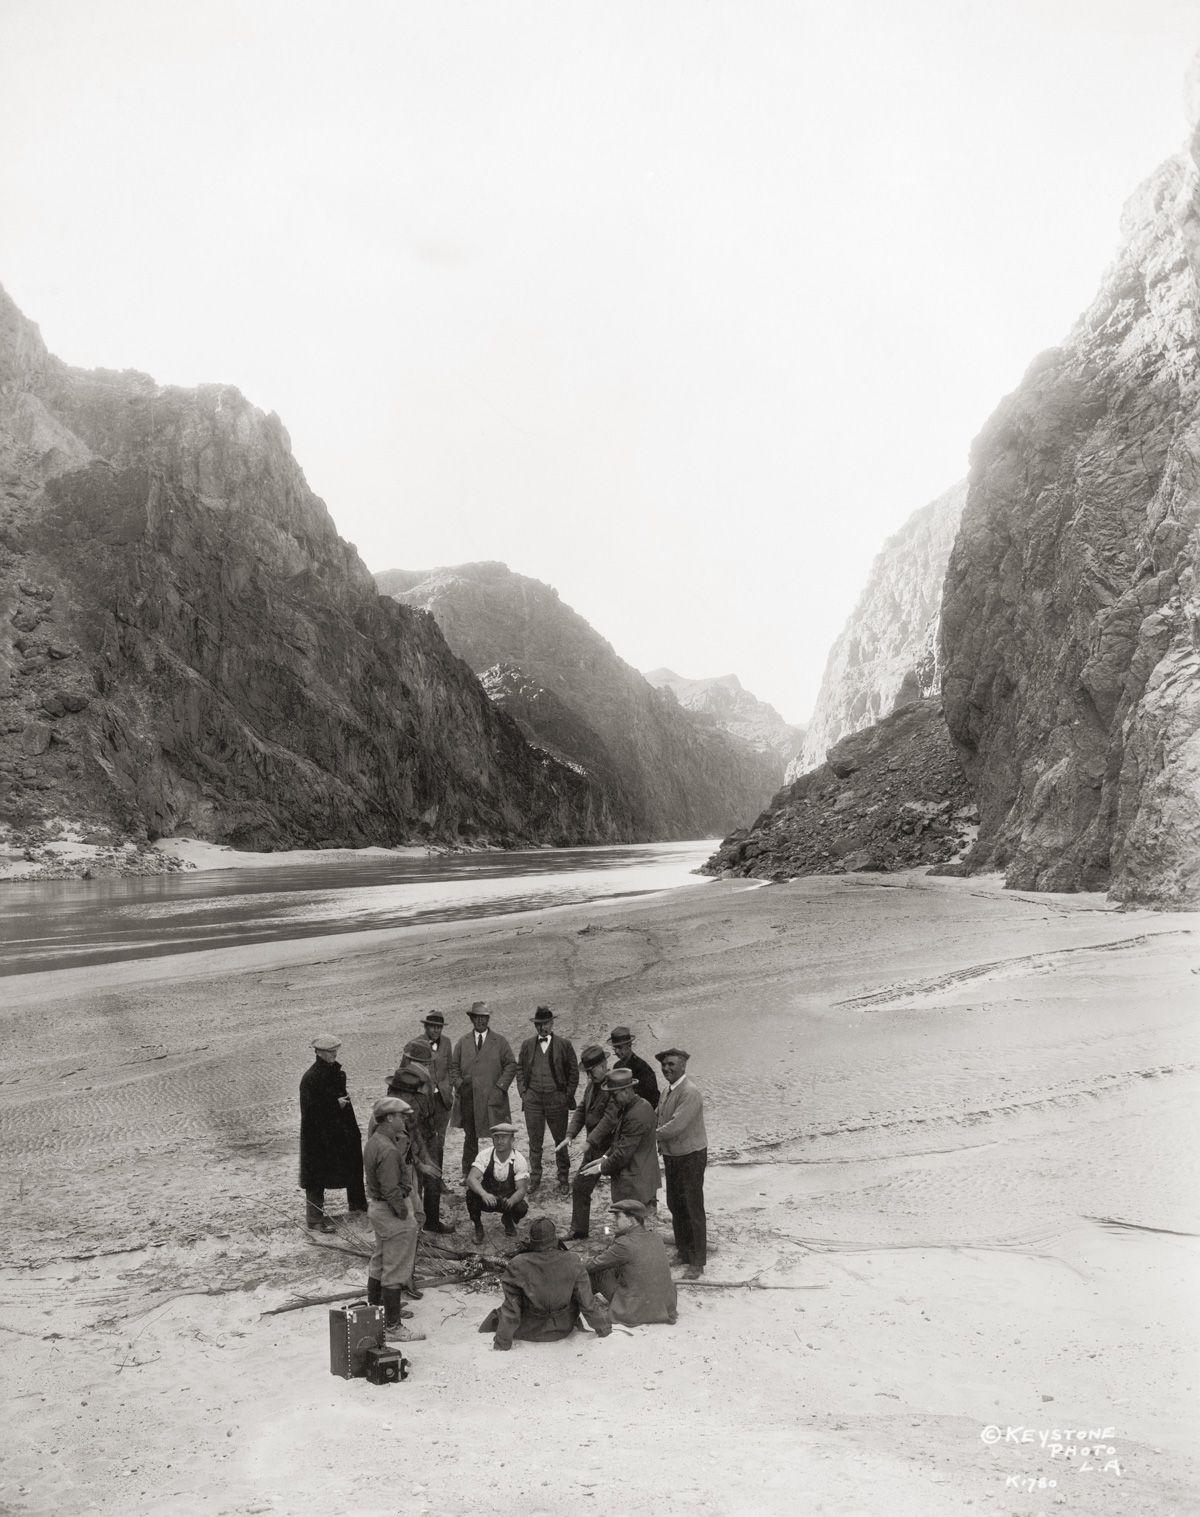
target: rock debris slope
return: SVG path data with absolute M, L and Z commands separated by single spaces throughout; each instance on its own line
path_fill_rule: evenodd
M 701 872 L 781 881 L 804 875 L 893 870 L 953 861 L 974 833 L 977 814 L 959 759 L 947 732 L 940 700 L 929 698 L 904 705 L 878 723 L 846 737 L 829 750 L 826 762 L 788 784 L 749 828 L 729 835 Z
M 0 291 L 0 816 L 17 837 L 68 823 L 92 840 L 178 833 L 256 848 L 437 840 L 593 842 L 608 836 L 590 787 L 572 770 L 533 750 L 448 647 L 432 620 L 378 595 L 369 573 L 306 484 L 279 419 L 259 412 L 232 387 L 162 388 L 141 373 L 73 370 L 48 354 L 36 329 Z
M 1004 868 L 1010 885 L 1060 890 L 1109 888 L 1117 899 L 1179 905 L 1200 898 L 1200 586 L 1197 581 L 1200 510 L 1200 366 L 1197 355 L 1200 210 L 1195 135 L 1188 152 L 1167 162 L 1129 201 L 1122 224 L 1123 245 L 1095 300 L 1061 346 L 1040 356 L 991 418 L 973 447 L 967 503 L 946 579 L 941 632 L 946 717 L 980 802 L 981 829 L 970 867 Z
M 735 674 L 701 679 L 687 679 L 666 668 L 645 672 L 645 678 L 656 688 L 670 690 L 684 709 L 710 717 L 724 730 L 758 752 L 776 755 L 784 767 L 799 751 L 804 737 L 804 728 L 786 722 L 776 709 L 744 688 Z
M 545 583 L 513 573 L 503 563 L 485 562 L 422 572 L 389 570 L 375 576 L 381 591 L 433 615 L 453 650 L 487 680 L 501 705 L 512 713 L 531 740 L 578 766 L 603 795 L 604 813 L 625 840 L 692 838 L 723 834 L 740 819 L 758 812 L 779 784 L 780 762 L 730 735 L 709 715 L 684 711 L 671 693 L 657 690 Z
M 831 647 L 814 711 L 801 752 L 788 769 L 789 782 L 821 764 L 829 748 L 845 736 L 866 727 L 912 700 L 937 694 L 940 687 L 937 632 L 944 577 L 966 497 L 966 481 L 962 481 L 913 514 L 883 546 L 874 561 L 864 589 L 842 632 Z

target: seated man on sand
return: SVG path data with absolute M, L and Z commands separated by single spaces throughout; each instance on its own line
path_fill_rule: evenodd
M 514 1149 L 516 1126 L 509 1122 L 499 1122 L 490 1127 L 491 1142 L 480 1146 L 468 1172 L 466 1186 L 466 1204 L 474 1229 L 474 1242 L 479 1243 L 486 1241 L 481 1217 L 485 1209 L 500 1213 L 506 1235 L 515 1236 L 517 1223 L 529 1212 L 525 1198 L 530 1184 L 529 1166 L 524 1156 Z
M 646 1227 L 647 1209 L 640 1201 L 630 1199 L 615 1201 L 609 1209 L 615 1220 L 616 1235 L 611 1244 L 588 1262 L 588 1272 L 593 1290 L 607 1299 L 612 1319 L 627 1326 L 676 1322 L 677 1290 L 671 1275 L 666 1249 L 657 1233 Z
M 510 1350 L 514 1338 L 539 1342 L 555 1341 L 568 1336 L 577 1329 L 581 1312 L 598 1336 L 608 1336 L 612 1330 L 608 1309 L 595 1299 L 584 1263 L 559 1240 L 553 1221 L 541 1216 L 530 1224 L 528 1244 L 511 1257 L 500 1282 L 504 1296 L 502 1306 L 489 1314 L 478 1331 L 494 1332 L 493 1349 Z

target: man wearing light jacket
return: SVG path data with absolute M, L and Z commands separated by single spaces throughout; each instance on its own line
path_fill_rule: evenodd
M 671 1048 L 656 1054 L 668 1086 L 659 1103 L 657 1118 L 657 1140 L 665 1169 L 666 1201 L 671 1213 L 677 1256 L 672 1262 L 685 1264 L 684 1279 L 697 1279 L 705 1272 L 707 1249 L 704 1179 L 707 1157 L 707 1142 L 702 1094 L 687 1076 L 686 1067 L 689 1056 L 685 1049 Z

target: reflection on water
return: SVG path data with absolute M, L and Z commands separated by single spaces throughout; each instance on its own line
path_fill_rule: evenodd
M 703 883 L 693 872 L 717 846 L 711 841 L 461 855 L 432 858 L 381 857 L 186 873 L 145 878 L 14 883 L 0 887 L 0 976 L 250 943 L 501 914 L 630 895 Z

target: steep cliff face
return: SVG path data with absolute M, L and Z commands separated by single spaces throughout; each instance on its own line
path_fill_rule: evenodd
M 805 875 L 865 871 L 890 871 L 953 861 L 975 831 L 976 811 L 959 759 L 947 733 L 941 702 L 931 698 L 903 705 L 880 722 L 844 738 L 829 750 L 826 762 L 786 786 L 749 828 L 734 832 L 703 867 L 702 873 L 780 881 Z
M 703 679 L 687 679 L 665 667 L 644 673 L 647 681 L 658 689 L 669 689 L 683 709 L 709 717 L 725 731 L 756 751 L 776 756 L 781 764 L 780 773 L 799 751 L 804 738 L 804 728 L 787 723 L 773 706 L 760 700 L 743 687 L 735 674 Z
M 380 590 L 407 605 L 431 612 L 453 650 L 481 675 L 500 663 L 508 672 L 502 703 L 517 714 L 528 737 L 575 763 L 604 794 L 606 812 L 626 840 L 685 838 L 725 833 L 738 820 L 757 812 L 779 783 L 778 762 L 725 733 L 711 718 L 683 711 L 671 695 L 657 690 L 615 653 L 611 646 L 548 585 L 513 573 L 503 564 L 481 562 L 419 574 L 392 570 L 376 575 Z M 556 699 L 515 704 L 515 689 L 520 680 Z
M 577 774 L 531 748 L 448 647 L 433 621 L 378 595 L 370 575 L 305 482 L 282 426 L 228 387 L 162 388 L 141 374 L 75 371 L 48 355 L 36 329 L 0 291 L 0 819 L 19 831 L 57 817 L 104 835 L 143 837 L 178 832 L 253 847 L 403 842 L 412 838 L 569 841 L 603 838 L 590 787 Z
M 1127 205 L 1122 246 L 1097 298 L 1062 345 L 1036 359 L 1018 389 L 999 406 L 973 448 L 966 507 L 946 579 L 941 630 L 945 713 L 979 799 L 982 825 L 971 868 L 1003 867 L 1012 885 L 1053 889 L 1110 889 L 1118 899 L 1177 904 L 1200 899 L 1200 588 L 1197 577 L 1200 518 L 1200 369 L 1197 356 L 1200 202 L 1194 137 L 1189 153 L 1164 165 Z
M 887 540 L 874 561 L 866 585 L 848 621 L 830 650 L 817 700 L 801 752 L 788 769 L 789 782 L 823 763 L 828 748 L 845 736 L 873 724 L 900 705 L 938 693 L 940 684 L 937 632 L 943 581 L 965 500 L 965 480 L 913 514 L 895 535 Z

